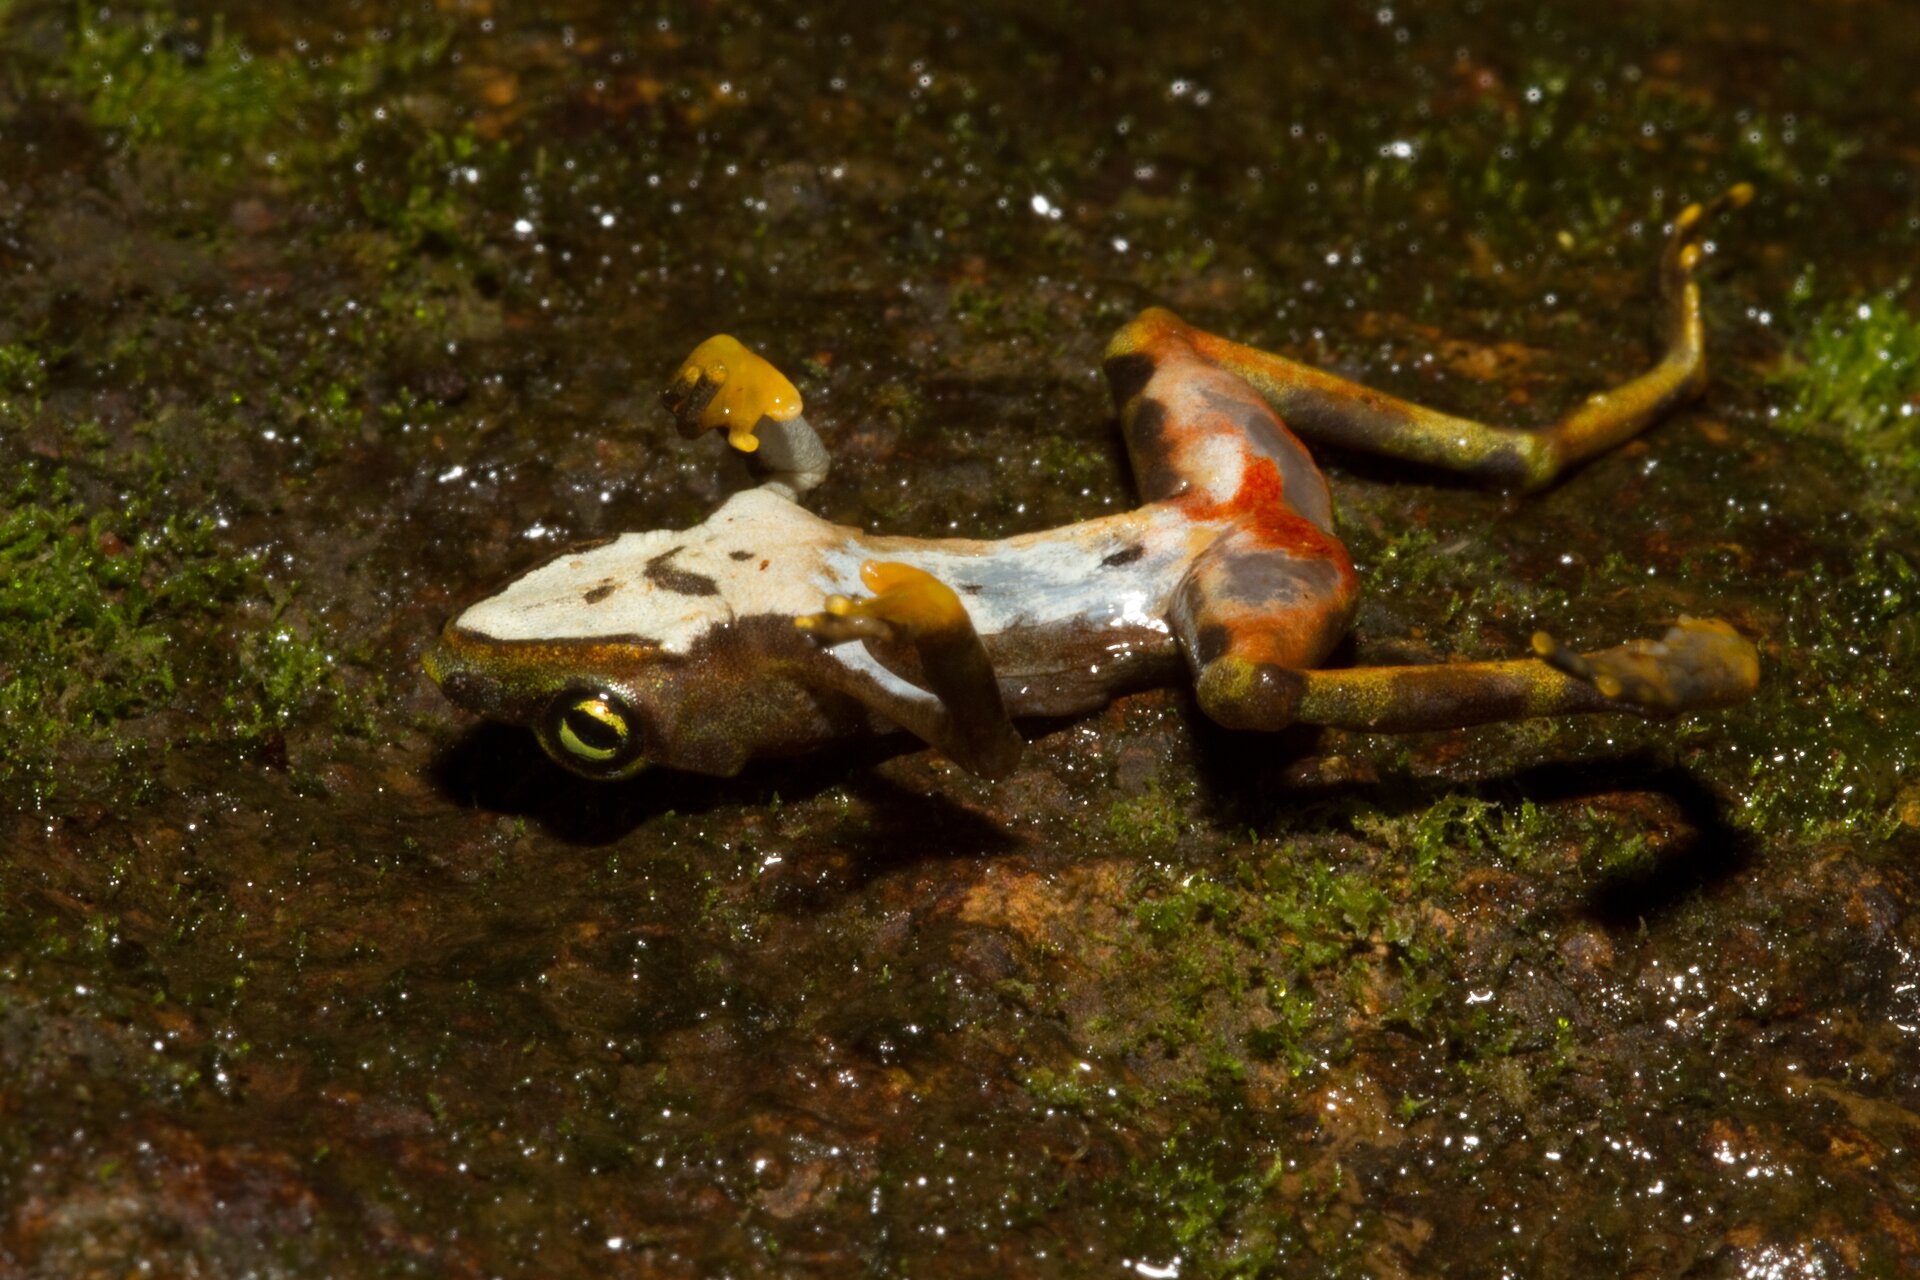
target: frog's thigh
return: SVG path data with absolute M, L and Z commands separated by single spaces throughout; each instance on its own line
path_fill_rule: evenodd
M 1352 567 L 1329 538 L 1325 547 L 1287 547 L 1272 535 L 1242 528 L 1224 536 L 1197 559 L 1175 595 L 1170 617 L 1193 673 L 1201 705 L 1213 719 L 1229 727 L 1278 729 L 1290 721 L 1298 689 L 1297 672 L 1318 665 L 1341 639 L 1350 619 L 1357 593 Z

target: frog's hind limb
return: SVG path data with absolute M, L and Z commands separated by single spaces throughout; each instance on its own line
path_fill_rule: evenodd
M 1123 330 L 1109 350 L 1104 366 L 1118 409 L 1137 484 L 1144 499 L 1177 514 L 1195 530 L 1217 529 L 1172 592 L 1166 617 L 1200 689 L 1221 688 L 1221 699 L 1201 699 L 1208 712 L 1229 725 L 1247 716 L 1277 729 L 1292 713 L 1276 699 L 1275 675 L 1256 688 L 1230 678 L 1231 671 L 1303 672 L 1322 663 L 1345 632 L 1358 596 L 1352 561 L 1333 532 L 1330 492 L 1309 454 L 1247 381 L 1199 354 L 1194 331 L 1164 312 L 1148 311 Z M 1231 704 L 1245 697 L 1270 709 L 1258 712 Z
M 1571 652 L 1544 635 L 1534 637 L 1542 659 L 1300 671 L 1241 661 L 1216 662 L 1201 675 L 1198 698 L 1211 717 L 1230 728 L 1272 730 L 1299 723 L 1375 732 L 1410 732 L 1464 727 L 1496 721 L 1597 712 L 1629 712 L 1656 719 L 1741 702 L 1752 694 L 1758 681 L 1758 659 L 1753 646 L 1722 621 L 1683 618 L 1658 641 L 1639 640 L 1586 655 Z
M 829 595 L 822 612 L 795 618 L 795 625 L 825 647 L 861 643 L 865 652 L 827 664 L 817 677 L 918 737 L 974 773 L 991 778 L 1004 776 L 1015 767 L 1025 744 L 1007 714 L 991 662 L 957 593 L 931 574 L 903 563 L 868 561 L 861 568 L 862 582 L 874 595 L 858 599 Z
M 1427 465 L 1475 478 L 1502 489 L 1529 491 L 1545 487 L 1570 468 L 1619 445 L 1703 390 L 1706 371 L 1697 269 L 1704 255 L 1702 238 L 1714 216 L 1747 204 L 1754 190 L 1740 183 L 1706 204 L 1690 204 L 1676 216 L 1660 260 L 1658 334 L 1663 351 L 1652 369 L 1592 396 L 1559 422 L 1537 430 L 1500 427 L 1456 417 L 1393 397 L 1292 360 L 1195 330 L 1164 310 L 1149 310 L 1121 332 L 1108 352 L 1109 366 L 1158 332 L 1179 330 L 1198 355 L 1248 381 L 1296 432 L 1309 439 Z

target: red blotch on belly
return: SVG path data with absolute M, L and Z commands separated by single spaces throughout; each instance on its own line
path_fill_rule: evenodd
M 1179 500 L 1184 514 L 1196 521 L 1226 521 L 1255 536 L 1262 544 L 1302 559 L 1332 560 L 1346 573 L 1351 573 L 1351 562 L 1341 542 L 1293 510 L 1286 497 L 1284 480 L 1273 459 L 1259 455 L 1246 460 L 1240 485 L 1231 499 L 1215 501 L 1203 491 L 1195 490 Z

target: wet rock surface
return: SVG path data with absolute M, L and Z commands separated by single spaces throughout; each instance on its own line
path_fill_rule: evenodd
M 1911 271 L 1920 237 L 1920 35 L 1902 5 L 1481 6 L 971 7 L 906 20 L 875 7 L 621 5 L 104 9 L 0 4 L 0 712 L 0 1272 L 25 1276 L 692 1275 L 1897 1275 L 1920 1268 L 1919 504 L 1920 339 Z M 998 536 L 1121 509 L 1133 498 L 1096 364 L 1107 334 L 1147 303 L 1404 395 L 1505 422 L 1540 423 L 1646 359 L 1651 261 L 1674 212 L 1743 180 L 1760 196 L 1716 237 L 1706 284 L 1714 382 L 1701 403 L 1539 496 L 1513 500 L 1365 458 L 1326 459 L 1368 597 L 1343 662 L 1511 656 L 1539 626 L 1582 646 L 1657 633 L 1678 614 L 1725 616 L 1762 647 L 1765 682 L 1751 704 L 1682 722 L 1565 721 L 1406 737 L 1221 732 L 1178 689 L 1143 692 L 1079 722 L 1034 725 L 1020 771 L 988 784 L 898 740 L 708 779 L 657 775 L 601 786 L 560 773 L 525 735 L 462 719 L 419 671 L 418 653 L 459 604 L 571 541 L 696 521 L 750 475 L 713 440 L 684 442 L 655 403 L 658 382 L 701 337 L 732 331 L 792 372 L 837 460 L 816 511 L 893 532 Z

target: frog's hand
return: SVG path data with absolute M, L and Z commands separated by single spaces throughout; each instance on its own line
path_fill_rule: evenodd
M 1398 458 L 1478 478 L 1503 489 L 1534 490 L 1553 482 L 1565 470 L 1619 445 L 1703 390 L 1707 376 L 1696 270 L 1703 258 L 1705 232 L 1717 214 L 1744 206 L 1753 196 L 1752 186 L 1740 183 L 1708 203 L 1688 205 L 1676 216 L 1659 265 L 1661 356 L 1647 372 L 1590 397 L 1561 421 L 1540 430 L 1514 429 L 1460 418 L 1399 399 L 1292 360 L 1208 334 L 1159 309 L 1149 309 L 1118 333 L 1107 351 L 1107 368 L 1124 419 L 1134 416 L 1144 379 L 1141 370 L 1191 353 L 1246 380 L 1300 436 L 1342 447 Z
M 869 561 L 861 567 L 862 582 L 875 594 L 858 600 L 839 595 L 829 597 L 822 612 L 796 618 L 795 625 L 826 646 L 863 641 L 880 668 L 872 673 L 836 666 L 847 677 L 837 686 L 971 770 L 986 777 L 999 777 L 1013 770 L 1024 744 L 1007 715 L 990 659 L 957 595 L 936 577 L 906 564 Z M 912 678 L 902 679 L 893 668 L 909 671 Z
M 731 447 L 754 456 L 769 474 L 763 485 L 791 499 L 823 482 L 831 461 L 823 444 L 802 414 L 802 400 L 796 388 L 774 366 L 728 335 L 717 335 L 701 343 L 683 361 L 662 392 L 662 402 L 689 438 L 704 430 L 725 429 Z
M 1536 637 L 1535 647 L 1545 659 L 1301 671 L 1230 658 L 1211 663 L 1201 674 L 1198 691 L 1203 708 L 1215 719 L 1233 728 L 1276 729 L 1294 722 L 1379 732 L 1414 732 L 1537 717 L 1615 711 L 1662 717 L 1737 703 L 1752 695 L 1758 680 L 1758 659 L 1753 646 L 1722 621 L 1683 619 L 1659 641 L 1637 641 L 1592 654 L 1574 654 L 1546 637 Z

